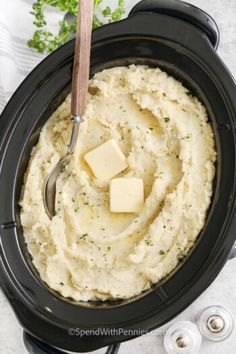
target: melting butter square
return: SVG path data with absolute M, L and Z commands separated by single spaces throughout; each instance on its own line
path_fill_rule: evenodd
M 128 167 L 127 161 L 125 156 L 114 139 L 111 139 L 94 149 L 84 155 L 84 158 L 90 167 L 95 177 L 100 180 L 108 180 L 115 176 L 122 171 Z
M 140 178 L 116 178 L 110 181 L 110 211 L 113 212 L 125 212 L 125 213 L 129 212 L 131 213 L 140 212 L 143 206 L 144 202 L 144 193 L 143 180 Z

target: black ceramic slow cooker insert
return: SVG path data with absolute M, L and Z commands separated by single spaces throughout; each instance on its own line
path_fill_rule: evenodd
M 55 347 L 73 351 L 87 351 L 133 338 L 136 334 L 118 333 L 105 335 L 69 336 L 68 328 L 92 329 L 105 328 L 136 330 L 151 330 L 164 324 L 183 310 L 201 294 L 215 278 L 223 266 L 235 240 L 236 217 L 235 212 L 235 142 L 236 88 L 232 77 L 216 53 L 219 37 L 219 31 L 213 19 L 201 10 L 189 4 L 173 0 L 145 0 L 134 7 L 127 19 L 101 27 L 93 32 L 91 64 L 91 75 L 105 68 L 134 63 L 158 67 L 180 80 L 194 95 L 198 96 L 207 109 L 215 136 L 217 155 L 217 170 L 214 185 L 214 193 L 206 223 L 193 249 L 173 273 L 161 282 L 139 296 L 126 301 L 77 303 L 64 298 L 51 290 L 42 282 L 32 263 L 26 248 L 19 216 L 20 209 L 18 204 L 24 176 L 33 146 L 37 143 L 40 130 L 52 113 L 63 101 L 70 91 L 74 44 L 73 39 L 45 59 L 26 79 L 13 96 L 0 118 L 0 281 L 1 285 L 25 331 L 39 339 L 34 341 L 40 348 L 37 353 L 60 353 Z

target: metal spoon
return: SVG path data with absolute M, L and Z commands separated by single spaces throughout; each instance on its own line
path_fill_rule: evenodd
M 63 158 L 62 157 L 50 173 L 46 179 L 43 193 L 44 204 L 47 214 L 51 219 L 55 214 L 55 207 L 56 185 L 57 179 L 66 165 L 68 164 L 74 152 L 78 137 L 80 123 L 84 120 L 82 119 L 86 105 L 86 100 L 88 89 L 91 44 L 92 24 L 93 0 L 80 0 L 79 3 L 76 38 L 72 82 L 71 111 L 73 125 L 70 140 L 66 154 Z

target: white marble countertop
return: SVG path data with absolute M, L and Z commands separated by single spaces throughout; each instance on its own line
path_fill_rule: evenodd
M 236 62 L 235 58 L 236 46 L 236 25 L 235 21 L 236 15 L 236 0 L 187 0 L 191 3 L 200 7 L 211 14 L 218 24 L 220 29 L 221 39 L 218 53 L 236 78 Z M 236 319 L 236 259 L 228 261 L 221 273 L 214 282 L 195 302 L 173 321 L 174 323 L 177 319 L 194 320 L 199 311 L 210 305 L 223 305 L 230 309 Z M 22 341 L 22 330 L 3 294 L 0 291 L 0 309 L 1 313 L 0 336 L 0 354 L 27 354 Z M 164 354 L 163 341 L 163 336 L 152 335 L 151 333 L 142 337 L 122 344 L 119 353 L 122 354 Z M 224 354 L 222 353 L 233 354 L 236 352 L 236 328 L 231 336 L 225 341 L 220 343 L 215 343 L 204 341 L 200 354 Z M 133 0 L 126 0 L 130 9 L 137 1 Z M 98 354 L 104 353 L 104 349 L 95 352 Z M 170 324 L 166 324 L 165 329 L 169 327 Z M 113 0 L 108 2 L 111 3 L 116 2 Z

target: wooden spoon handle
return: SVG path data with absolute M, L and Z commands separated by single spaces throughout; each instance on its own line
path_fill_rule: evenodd
M 76 41 L 75 48 L 72 82 L 71 112 L 73 116 L 78 116 L 82 117 L 84 113 L 86 104 L 86 100 L 88 89 L 90 62 L 91 41 L 92 29 L 93 0 L 80 0 L 79 5 L 77 23 Z

